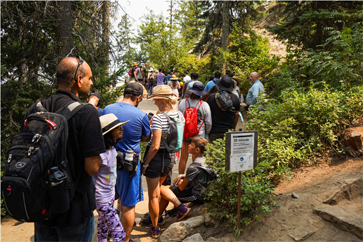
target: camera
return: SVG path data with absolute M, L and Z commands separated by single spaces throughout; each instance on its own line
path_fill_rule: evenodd
M 138 167 L 138 163 L 139 157 L 131 148 L 126 151 L 126 155 L 119 151 L 117 151 L 117 170 L 123 170 L 129 172 L 130 172 L 130 177 L 133 177 L 137 174 L 136 173 Z

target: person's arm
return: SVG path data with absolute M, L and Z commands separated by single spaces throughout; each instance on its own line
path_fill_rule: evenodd
M 85 170 L 89 176 L 91 176 L 95 175 L 98 171 L 102 163 L 102 160 L 100 156 L 98 155 L 94 156 L 93 156 L 85 158 Z
M 212 117 L 210 108 L 208 104 L 204 106 L 205 110 L 205 133 L 208 134 L 210 133 L 212 126 Z
M 174 185 L 177 185 L 179 189 L 179 190 L 183 191 L 188 185 L 190 181 L 186 179 L 185 178 L 186 175 L 185 174 L 182 174 L 178 175 L 174 181 Z
M 151 133 L 149 136 L 145 137 L 146 136 L 141 136 L 141 142 L 148 142 L 151 138 Z
M 137 81 L 137 67 L 134 72 L 134 76 Z
M 182 97 L 184 100 L 186 88 L 187 84 L 186 86 L 184 81 L 184 83 L 182 93 Z M 179 85 L 180 85 L 180 84 L 179 83 Z
M 148 165 L 159 149 L 160 148 L 160 144 L 162 132 L 161 130 L 153 130 L 153 140 L 151 145 L 145 158 L 144 159 L 143 166 Z M 144 174 L 147 167 L 143 167 L 143 172 Z
M 239 116 L 239 111 L 235 111 L 235 115 L 234 126 L 233 127 L 235 131 L 236 127 L 236 126 L 238 122 Z
M 257 98 L 260 92 L 259 87 L 258 89 L 257 85 L 255 85 L 251 87 L 250 91 L 252 95 L 252 101 L 250 105 L 252 105 L 256 103 L 257 102 Z

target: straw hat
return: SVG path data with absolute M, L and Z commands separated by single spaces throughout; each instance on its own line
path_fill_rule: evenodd
M 177 75 L 171 75 L 173 76 L 169 79 L 172 80 L 178 80 L 180 79 L 175 76 Z
M 167 85 L 159 85 L 153 88 L 153 93 L 150 97 L 149 99 L 153 100 L 158 99 L 164 99 L 177 100 L 177 98 L 173 92 L 172 91 L 171 87 Z
M 133 66 L 137 66 L 137 63 L 135 62 L 133 62 Z
M 236 81 L 238 86 L 239 85 L 240 85 L 241 80 L 236 76 L 232 76 L 231 79 Z
M 119 126 L 123 126 L 129 122 L 130 120 L 124 122 L 120 122 L 118 118 L 112 113 L 108 114 L 107 114 L 100 117 L 101 128 L 102 128 L 103 135 L 107 134 L 108 132 Z

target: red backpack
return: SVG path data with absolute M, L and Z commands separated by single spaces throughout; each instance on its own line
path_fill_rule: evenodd
M 186 110 L 184 114 L 185 122 L 184 132 L 183 137 L 186 139 L 196 136 L 198 134 L 200 130 L 203 125 L 204 121 L 203 121 L 198 130 L 198 114 L 197 112 L 198 110 L 201 106 L 203 102 L 204 101 L 199 100 L 195 107 L 193 108 L 190 107 L 189 97 L 185 101 Z M 188 100 L 189 107 L 187 107 L 187 102 Z M 198 108 L 198 104 L 200 104 L 199 106 Z
M 128 74 L 130 77 L 134 76 L 135 67 L 132 67 L 132 69 L 131 67 L 129 71 Z

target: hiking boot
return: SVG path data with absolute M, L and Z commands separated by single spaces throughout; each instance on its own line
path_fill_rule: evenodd
M 156 227 L 158 228 L 153 228 L 152 224 L 151 226 L 150 224 L 150 231 L 152 235 L 152 238 L 156 238 L 155 239 L 159 237 L 160 235 L 159 226 Z
M 152 222 L 150 216 L 141 220 L 141 224 L 147 226 L 152 225 Z M 158 225 L 164 225 L 165 223 L 165 221 L 162 216 L 158 219 Z
M 186 217 L 188 215 L 191 210 L 191 208 L 190 208 L 185 205 L 183 205 L 182 211 L 178 211 L 177 217 L 177 221 L 179 221 Z

